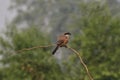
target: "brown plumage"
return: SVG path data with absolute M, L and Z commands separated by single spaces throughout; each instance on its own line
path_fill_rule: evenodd
M 53 50 L 52 54 L 56 54 L 55 53 L 58 49 L 60 47 L 66 47 L 67 42 L 68 44 L 69 39 L 69 35 L 71 35 L 71 33 L 67 32 L 69 33 L 64 33 L 64 34 L 59 36 L 57 41 L 57 45 L 55 49 Z

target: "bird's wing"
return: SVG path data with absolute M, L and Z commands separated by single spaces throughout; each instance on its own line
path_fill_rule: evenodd
M 65 40 L 58 40 L 57 43 L 59 45 L 65 42 L 63 41 Z
M 65 42 L 63 41 L 67 38 L 63 35 L 59 36 L 58 39 L 57 44 L 59 45 L 63 43 Z

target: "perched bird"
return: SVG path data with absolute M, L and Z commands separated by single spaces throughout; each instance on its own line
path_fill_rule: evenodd
M 57 44 L 55 45 L 57 45 L 55 49 L 53 50 L 52 54 L 54 55 L 56 51 L 57 51 L 59 47 L 67 47 L 66 44 L 68 43 L 70 35 L 72 34 L 68 32 L 67 32 L 63 34 L 58 37 Z

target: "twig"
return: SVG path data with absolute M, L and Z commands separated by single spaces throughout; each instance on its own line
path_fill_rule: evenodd
M 88 69 L 86 65 L 83 61 L 79 53 L 74 49 L 68 46 L 67 47 L 67 48 L 73 51 L 79 58 L 81 63 L 84 67 L 87 73 L 87 75 L 88 75 L 90 80 L 93 80 L 92 76 L 90 74 Z M 40 48 L 44 48 L 56 45 L 54 44 L 50 44 L 52 45 L 42 46 L 37 46 L 30 48 L 24 48 L 20 50 L 16 51 L 17 52 L 21 52 L 35 49 Z
M 39 48 L 45 48 L 56 45 L 54 44 L 50 44 L 52 45 L 42 46 L 37 46 L 29 48 L 24 48 L 20 50 L 19 50 L 15 52 L 20 52 L 27 51 Z
M 89 71 L 86 65 L 83 61 L 82 58 L 78 52 L 74 49 L 68 46 L 66 47 L 71 50 L 79 57 L 80 61 L 80 62 L 84 67 L 90 80 L 93 80 L 92 76 L 91 76 Z

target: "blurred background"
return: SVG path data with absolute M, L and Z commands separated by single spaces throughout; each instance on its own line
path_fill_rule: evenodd
M 26 51 L 19 53 L 15 51 L 25 48 L 30 48 L 36 46 L 45 46 L 56 43 L 56 37 L 60 34 L 64 32 L 70 32 L 72 33 L 69 45 L 80 53 L 91 74 L 95 80 L 120 80 L 120 58 L 119 60 L 120 54 L 120 0 L 0 0 L 0 80 L 89 80 L 89 79 L 83 66 L 81 65 L 79 60 L 75 54 L 69 50 L 65 48 L 59 49 L 57 53 L 54 55 L 51 53 L 54 47 L 41 48 L 33 50 Z

